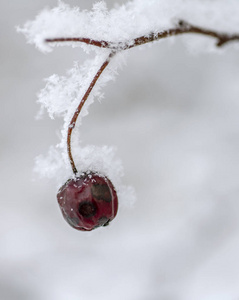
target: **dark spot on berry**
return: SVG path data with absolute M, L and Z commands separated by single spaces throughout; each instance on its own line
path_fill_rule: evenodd
M 88 218 L 92 217 L 96 214 L 97 210 L 97 208 L 94 203 L 88 202 L 84 202 L 79 205 L 79 212 L 83 217 Z
M 91 188 L 92 196 L 97 199 L 100 200 L 106 201 L 107 202 L 111 202 L 112 200 L 112 198 L 109 187 L 105 184 L 93 184 Z

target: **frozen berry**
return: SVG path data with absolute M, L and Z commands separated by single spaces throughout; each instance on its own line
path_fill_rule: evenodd
M 90 231 L 100 226 L 107 226 L 111 220 L 113 220 L 117 213 L 118 205 L 118 200 L 116 192 L 113 185 L 110 180 L 106 177 L 101 176 L 95 173 L 89 173 L 75 178 L 69 179 L 58 191 L 57 197 L 60 208 L 65 219 L 71 226 L 78 230 L 86 231 Z

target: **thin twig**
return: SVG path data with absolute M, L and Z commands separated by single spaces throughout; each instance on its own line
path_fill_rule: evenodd
M 115 52 L 111 52 L 108 57 L 105 61 L 101 66 L 95 75 L 88 88 L 80 102 L 72 118 L 68 127 L 67 138 L 67 149 L 69 158 L 73 173 L 76 175 L 78 172 L 73 159 L 71 148 L 71 137 L 72 131 L 75 126 L 77 119 L 83 106 L 92 90 L 96 83 L 98 79 L 102 73 L 109 63 L 112 57 L 114 56 Z
M 111 49 L 116 52 L 116 51 L 125 50 L 141 45 L 151 42 L 159 40 L 163 38 L 189 33 L 199 34 L 211 37 L 218 39 L 217 40 L 216 46 L 220 47 L 230 42 L 235 41 L 239 41 L 239 34 L 231 34 L 223 33 L 192 25 L 185 21 L 181 20 L 178 23 L 177 27 L 162 31 L 158 32 L 152 32 L 148 34 L 134 39 L 129 43 L 122 43 L 124 42 L 115 43 L 103 40 L 100 41 L 87 38 L 74 37 L 64 38 L 57 38 L 47 39 L 44 41 L 48 43 L 61 42 L 81 42 L 103 48 L 107 48 Z
M 89 38 L 84 38 L 71 37 L 67 38 L 51 38 L 45 39 L 45 42 L 49 43 L 62 42 L 81 42 L 85 43 L 89 45 L 92 45 L 103 48 L 111 48 L 111 47 L 110 43 L 107 42 L 102 40 L 102 41 L 93 40 Z
M 216 46 L 220 47 L 230 42 L 235 41 L 239 41 L 239 34 L 232 34 L 222 33 L 215 31 L 192 25 L 185 21 L 180 20 L 175 28 L 158 32 L 159 33 L 152 32 L 147 35 L 142 36 L 134 39 L 127 43 L 122 42 L 115 43 L 103 40 L 99 41 L 88 38 L 73 37 L 63 38 L 64 37 L 47 39 L 44 41 L 48 43 L 65 42 L 81 42 L 98 47 L 111 49 L 112 51 L 106 60 L 97 72 L 80 102 L 74 114 L 68 127 L 67 138 L 67 149 L 69 158 L 73 173 L 76 175 L 78 172 L 76 167 L 72 156 L 71 145 L 71 139 L 72 131 L 75 126 L 78 117 L 82 108 L 93 88 L 98 79 L 102 73 L 109 63 L 111 58 L 118 52 L 122 50 L 126 50 L 131 48 L 168 37 L 183 34 L 190 33 L 199 34 L 215 38 L 217 41 Z

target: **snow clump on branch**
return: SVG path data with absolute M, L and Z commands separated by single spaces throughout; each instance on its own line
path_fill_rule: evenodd
M 128 43 L 138 36 L 146 36 L 151 32 L 157 32 L 169 29 L 174 26 L 178 19 L 183 19 L 190 23 L 201 26 L 229 33 L 233 33 L 239 26 L 239 11 L 238 0 L 219 0 L 215 1 L 209 0 L 146 0 L 132 0 L 123 5 L 113 9 L 108 10 L 104 0 L 94 4 L 91 11 L 81 10 L 77 7 L 71 7 L 60 0 L 57 7 L 50 9 L 45 9 L 32 21 L 28 21 L 23 27 L 18 30 L 25 34 L 28 42 L 34 44 L 39 49 L 44 52 L 48 52 L 52 50 L 53 44 L 47 44 L 43 41 L 48 38 L 65 37 L 81 37 L 97 40 L 104 40 L 115 44 L 120 43 Z M 71 43 L 67 43 L 74 47 L 81 47 L 86 50 L 95 49 L 93 46 L 87 46 L 82 43 Z M 62 46 L 62 43 L 57 44 Z

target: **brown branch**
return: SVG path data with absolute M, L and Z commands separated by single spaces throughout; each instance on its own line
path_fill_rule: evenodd
M 109 63 L 111 58 L 114 56 L 115 52 L 112 51 L 109 55 L 105 62 L 103 63 L 95 75 L 88 88 L 80 102 L 72 118 L 68 127 L 67 138 L 67 147 L 68 155 L 72 169 L 73 173 L 76 175 L 78 172 L 73 159 L 71 148 L 71 139 L 72 131 L 75 126 L 77 119 L 83 106 L 92 90 L 96 83 L 98 79 L 102 73 Z
M 67 138 L 67 149 L 69 158 L 73 173 L 76 175 L 78 172 L 76 167 L 72 156 L 71 145 L 71 139 L 72 131 L 75 126 L 78 117 L 83 106 L 96 83 L 98 79 L 102 73 L 109 63 L 111 58 L 118 52 L 122 50 L 126 50 L 131 48 L 168 37 L 183 34 L 190 33 L 199 34 L 215 38 L 217 41 L 216 46 L 220 47 L 230 42 L 235 41 L 239 41 L 239 34 L 230 34 L 222 33 L 215 31 L 192 25 L 182 20 L 178 22 L 177 27 L 167 30 L 162 31 L 157 33 L 151 33 L 146 36 L 142 36 L 134 39 L 127 43 L 122 42 L 114 43 L 107 41 L 102 40 L 100 41 L 87 38 L 72 37 L 66 38 L 59 38 L 47 39 L 44 41 L 48 43 L 63 42 L 82 42 L 91 45 L 103 48 L 107 48 L 112 50 L 106 61 L 102 65 L 97 72 L 80 102 L 72 118 L 68 127 Z
M 103 48 L 111 48 L 110 43 L 107 42 L 102 40 L 102 41 L 93 40 L 89 38 L 78 38 L 70 37 L 68 38 L 51 38 L 45 39 L 45 42 L 49 43 L 62 42 L 81 42 L 85 43 L 89 45 L 92 45 Z
M 181 20 L 178 23 L 177 27 L 167 30 L 162 31 L 157 33 L 153 32 L 147 35 L 143 36 L 133 39 L 130 43 L 126 43 L 122 42 L 116 43 L 111 42 L 102 40 L 100 41 L 87 38 L 70 37 L 68 38 L 57 38 L 47 39 L 44 41 L 48 43 L 63 42 L 81 42 L 103 48 L 107 48 L 111 49 L 115 52 L 128 49 L 151 42 L 159 40 L 163 38 L 189 33 L 199 34 L 211 37 L 218 39 L 217 40 L 216 46 L 220 47 L 230 42 L 235 41 L 239 41 L 239 34 L 231 34 L 223 33 L 196 26 L 192 25 L 185 21 Z

